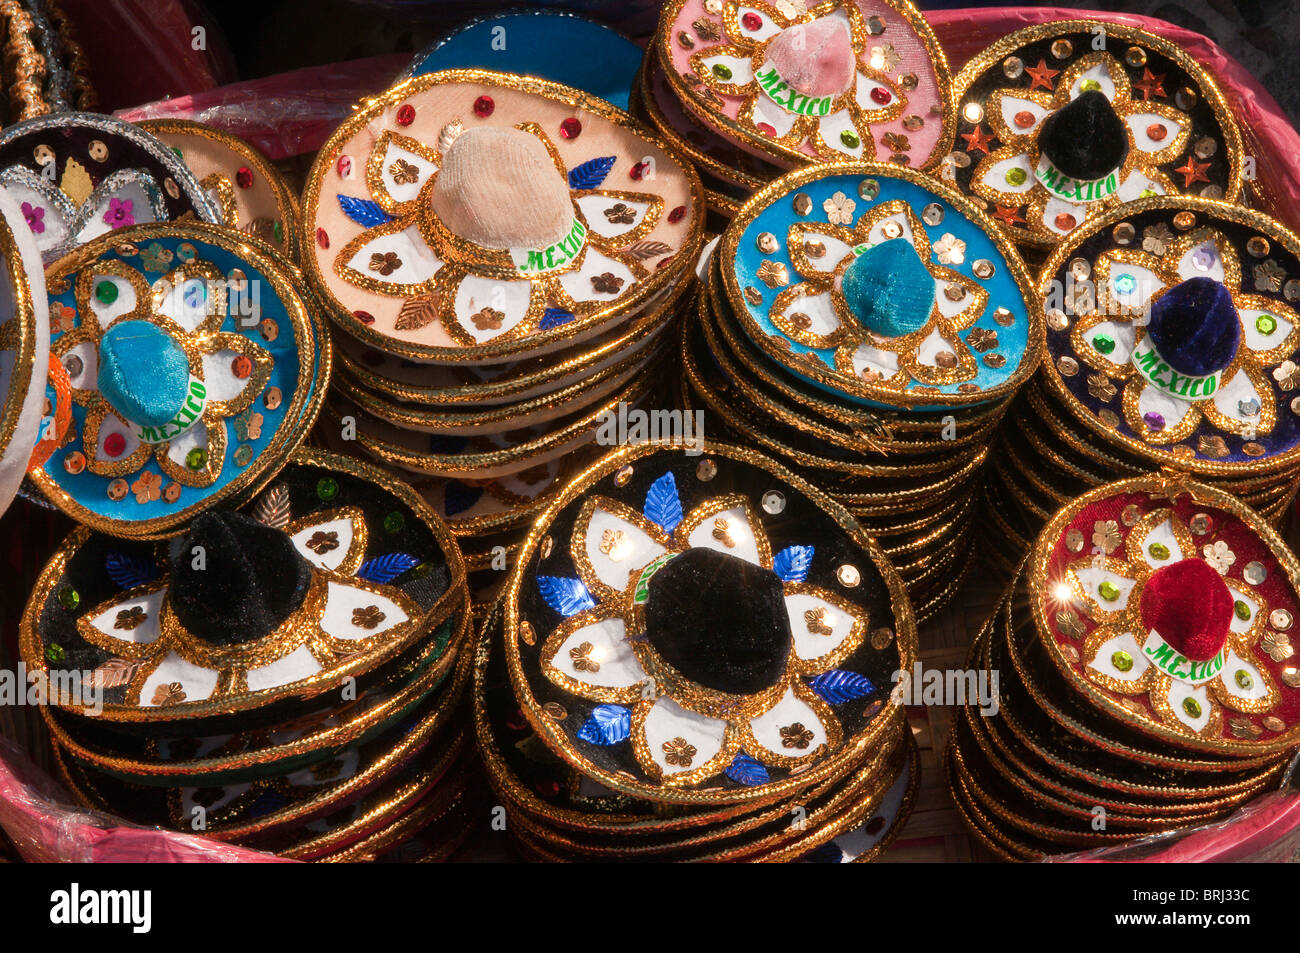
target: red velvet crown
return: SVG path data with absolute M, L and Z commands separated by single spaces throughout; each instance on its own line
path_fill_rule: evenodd
M 1172 647 L 1190 660 L 1203 661 L 1213 658 L 1222 648 L 1226 640 L 1234 610 L 1234 600 L 1231 592 L 1218 572 L 1200 559 L 1191 558 L 1182 560 L 1154 572 L 1144 586 L 1140 602 L 1141 620 L 1148 631 L 1154 630 Z

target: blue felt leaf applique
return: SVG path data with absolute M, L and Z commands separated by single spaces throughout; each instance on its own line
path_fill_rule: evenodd
M 583 610 L 594 608 L 595 603 L 585 586 L 579 579 L 570 577 L 539 576 L 537 579 L 539 588 L 544 599 L 555 611 L 566 617 L 571 616 Z
M 611 170 L 616 160 L 616 156 L 607 156 L 592 159 L 582 163 L 569 171 L 568 176 L 569 188 L 576 190 L 594 189 L 601 185 Z
M 869 695 L 875 691 L 874 684 L 864 676 L 853 672 L 835 669 L 819 674 L 809 682 L 810 687 L 819 695 L 830 704 L 840 704 Z
M 110 551 L 105 559 L 107 573 L 112 581 L 121 588 L 127 589 L 152 582 L 158 578 L 160 571 L 157 565 L 153 560 L 143 557 L 127 555 L 117 551 Z
M 793 545 L 777 553 L 773 561 L 773 569 L 777 576 L 787 582 L 805 582 L 814 554 L 814 546 Z
M 538 324 L 539 330 L 545 331 L 562 326 L 574 320 L 574 314 L 564 309 L 549 307 L 544 310 Z
M 643 512 L 646 517 L 661 527 L 666 533 L 671 534 L 683 518 L 683 511 L 674 475 L 670 470 L 652 483 L 647 492 Z
M 382 584 L 386 584 L 420 563 L 417 557 L 404 553 L 399 552 L 383 555 L 365 561 L 357 572 L 359 578 Z
M 761 763 L 742 752 L 736 755 L 732 761 L 724 770 L 727 777 L 739 784 L 750 786 L 756 786 L 767 783 L 770 779 L 768 772 Z
M 374 200 L 357 198 L 338 194 L 337 196 L 341 209 L 350 219 L 358 224 L 368 228 L 384 224 L 393 220 Z
M 616 705 L 599 705 L 594 708 L 587 720 L 579 729 L 576 734 L 579 739 L 594 745 L 607 746 L 616 744 L 629 737 L 631 728 L 631 710 L 625 707 Z

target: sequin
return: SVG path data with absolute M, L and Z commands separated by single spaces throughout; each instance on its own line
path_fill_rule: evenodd
M 405 104 L 396 111 L 395 119 L 398 125 L 405 127 L 411 125 L 415 118 L 415 108 L 409 104 Z
M 495 107 L 494 101 L 491 96 L 481 95 L 475 99 L 472 109 L 475 115 L 480 118 L 488 118 L 493 114 Z

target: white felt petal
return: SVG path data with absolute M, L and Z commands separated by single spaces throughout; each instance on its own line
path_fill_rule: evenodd
M 399 285 L 408 284 L 422 284 L 432 277 L 442 266 L 442 262 L 426 244 L 417 225 L 412 226 L 400 232 L 380 235 L 362 244 L 348 263 L 348 267 L 377 282 Z M 400 265 L 388 275 L 369 269 L 373 254 L 384 255 L 390 252 L 397 254 Z
M 1293 328 L 1293 324 L 1279 313 L 1246 307 L 1239 312 L 1244 330 L 1244 340 L 1247 347 L 1255 351 L 1264 351 L 1272 349 L 1282 343 Z M 1276 328 L 1269 334 L 1263 334 L 1256 325 L 1257 319 L 1262 315 L 1268 315 L 1276 321 Z
M 916 349 L 916 359 L 919 364 L 929 367 L 938 367 L 936 356 L 942 352 L 954 353 L 954 348 L 951 342 L 944 338 L 937 329 L 932 331 L 921 343 Z
M 294 546 L 308 562 L 320 568 L 334 570 L 338 568 L 350 551 L 354 536 L 353 520 L 349 518 L 338 518 L 303 528 L 291 537 Z M 338 544 L 322 553 L 312 549 L 307 544 L 317 533 L 336 534 L 332 542 Z
M 1164 282 L 1147 268 L 1120 262 L 1112 261 L 1110 266 L 1107 284 L 1109 292 L 1117 303 L 1127 308 L 1142 308 L 1152 296 L 1165 287 Z M 1126 291 L 1120 289 L 1129 285 L 1129 278 L 1133 279 L 1131 288 Z
M 115 226 L 106 219 L 114 199 L 130 204 L 130 221 L 125 225 L 150 223 L 156 221 L 150 197 L 139 182 L 132 181 L 124 184 L 112 192 L 100 196 L 93 206 L 93 210 L 76 236 L 78 243 L 84 243 L 114 230 Z
M 1032 165 L 1028 155 L 1022 154 L 999 160 L 991 165 L 984 174 L 982 181 L 988 188 L 1007 193 L 1024 193 L 1033 189 L 1036 181 Z M 1008 171 L 1014 168 L 1024 170 L 1025 179 L 1018 185 L 1011 184 L 1006 178 Z
M 758 744 L 766 751 L 789 758 L 797 758 L 811 755 L 828 740 L 826 729 L 817 713 L 804 701 L 787 689 L 781 700 L 769 711 L 750 720 L 750 728 Z M 804 730 L 812 733 L 812 738 L 805 740 L 801 735 Z M 782 729 L 786 729 L 786 734 L 782 735 Z
M 1134 170 L 1122 181 L 1116 193 L 1121 200 L 1125 202 L 1134 201 L 1142 197 L 1144 192 L 1150 192 L 1159 195 L 1165 194 L 1166 190 L 1162 184 L 1150 178 L 1139 171 Z
M 852 354 L 852 363 L 855 375 L 860 376 L 864 370 L 872 370 L 877 372 L 887 379 L 897 373 L 899 368 L 898 357 L 896 353 L 879 349 L 864 343 L 859 345 Z
M 1148 533 L 1143 542 L 1142 557 L 1152 568 L 1160 568 L 1180 561 L 1187 556 L 1193 554 L 1184 554 L 1173 530 L 1171 521 L 1167 519 L 1156 526 Z M 1150 548 L 1153 543 L 1163 544 L 1169 550 L 1169 556 L 1164 559 L 1158 559 L 1150 554 Z
M 747 39 L 756 41 L 768 39 L 782 30 L 767 14 L 754 8 L 742 5 L 737 10 L 737 20 L 741 28 L 741 35 Z M 756 28 L 750 29 L 746 22 L 748 16 L 751 21 L 754 16 L 758 18 L 760 22 Z
M 692 548 L 708 548 L 744 559 L 757 565 L 761 564 L 754 531 L 749 523 L 746 510 L 743 506 L 736 506 L 711 515 L 692 531 L 688 538 L 688 545 Z M 724 521 L 726 527 L 720 526 L 719 521 Z
M 52 201 L 36 189 L 21 182 L 10 180 L 4 182 L 3 189 L 13 201 L 15 206 L 21 209 L 22 204 L 26 203 L 34 210 L 40 210 L 44 213 L 32 216 L 38 219 L 41 231 L 32 233 L 38 248 L 42 252 L 55 247 L 66 241 L 70 234 L 71 217 L 68 209 L 58 203 Z
M 1142 676 L 1150 665 L 1132 633 L 1126 632 L 1105 641 L 1099 646 L 1093 659 L 1088 664 L 1089 668 L 1118 681 L 1135 682 Z M 1113 661 L 1114 654 L 1120 651 L 1127 653 L 1132 660 L 1132 667 L 1127 671 L 1123 671 L 1116 667 Z
M 848 157 L 857 158 L 862 156 L 864 149 L 863 138 L 854 124 L 848 110 L 840 110 L 819 119 L 820 136 L 825 145 Z M 849 143 L 842 137 L 844 133 L 848 133 Z
M 1217 390 L 1212 399 L 1216 408 L 1227 417 L 1243 423 L 1258 423 L 1260 416 L 1259 411 L 1248 415 L 1242 409 L 1242 404 L 1249 406 L 1252 400 L 1257 407 L 1260 403 L 1259 395 L 1250 377 L 1240 368 L 1234 376 Z
M 1059 198 L 1051 197 L 1045 204 L 1041 220 L 1044 225 L 1052 232 L 1061 235 L 1067 234 L 1084 221 L 1086 216 L 1086 208 L 1065 201 Z M 1062 228 L 1055 220 L 1062 214 L 1072 216 L 1075 223 L 1072 228 Z
M 1206 240 L 1187 250 L 1180 258 L 1177 264 L 1177 270 L 1181 278 L 1185 280 L 1196 277 L 1208 277 L 1220 282 L 1225 279 L 1223 261 L 1214 240 Z
M 1139 150 L 1150 153 L 1158 152 L 1167 147 L 1182 130 L 1180 124 L 1163 116 L 1153 113 L 1128 114 L 1125 118 L 1134 143 Z M 1163 128 L 1165 134 L 1159 139 L 1152 139 L 1147 131 L 1154 126 Z
M 89 307 L 104 329 L 113 321 L 134 309 L 137 303 L 135 290 L 129 281 L 124 278 L 112 275 L 101 275 L 97 274 L 92 277 L 90 285 L 92 292 L 89 298 Z M 118 293 L 112 303 L 104 304 L 94 292 L 105 281 L 115 286 Z
M 805 244 L 811 241 L 818 242 L 825 246 L 825 253 L 817 258 L 808 257 L 808 263 L 815 271 L 824 273 L 832 271 L 846 258 L 850 257 L 853 253 L 852 247 L 838 238 L 809 229 L 804 232 L 803 240 Z
M 485 342 L 505 334 L 521 322 L 527 315 L 532 293 L 532 284 L 526 280 L 502 280 L 470 275 L 462 279 L 456 293 L 454 306 L 461 325 L 477 342 Z M 476 319 L 485 309 L 491 309 L 490 320 Z
M 1194 688 L 1188 684 L 1175 679 L 1170 684 L 1168 699 L 1174 715 L 1179 721 L 1196 731 L 1200 731 L 1208 724 L 1212 711 L 1207 689 L 1205 685 Z M 1199 706 L 1199 716 L 1194 718 L 1183 708 L 1183 701 L 1189 697 L 1194 698 Z
M 946 317 L 952 317 L 960 313 L 972 304 L 972 298 L 968 290 L 959 301 L 951 301 L 944 291 L 950 283 L 948 279 L 936 277 L 932 280 L 934 284 L 934 301 L 940 313 Z
M 1144 385 L 1139 395 L 1138 404 L 1138 416 L 1143 417 L 1148 413 L 1159 413 L 1165 421 L 1165 429 L 1171 429 L 1178 425 L 1192 409 L 1192 404 L 1187 401 L 1168 394 L 1150 385 Z
M 753 72 L 751 60 L 747 58 L 741 58 L 727 54 L 717 54 L 705 57 L 702 62 L 710 72 L 715 65 L 721 65 L 730 70 L 731 75 L 729 79 L 719 81 L 736 86 L 743 86 L 753 81 Z
M 1268 697 L 1268 688 L 1258 668 L 1253 664 L 1242 659 L 1234 652 L 1229 649 L 1223 670 L 1218 676 L 1224 689 L 1232 696 L 1245 700 L 1253 701 Z M 1244 671 L 1248 677 L 1248 687 L 1244 688 L 1237 681 L 1237 671 Z
M 192 332 L 198 329 L 207 318 L 213 303 L 211 291 L 206 280 L 199 276 L 191 275 L 170 286 L 166 294 L 156 306 L 159 313 L 171 318 L 185 330 Z
M 222 350 L 203 354 L 201 360 L 207 399 L 226 402 L 234 400 L 242 393 L 252 380 L 252 376 L 241 378 L 234 374 L 234 362 L 240 353 L 230 350 Z
M 893 237 L 900 238 L 915 246 L 915 241 L 910 222 L 902 212 L 889 215 L 874 224 L 868 234 L 868 243 L 875 244 L 891 240 L 891 236 L 885 234 L 884 229 L 887 223 L 893 223 L 901 229 L 901 233 Z
M 320 671 L 321 667 L 306 646 L 302 646 L 287 655 L 265 666 L 247 669 L 248 689 L 253 692 L 269 689 L 299 681 Z
M 1074 571 L 1086 594 L 1104 610 L 1110 612 L 1122 610 L 1127 606 L 1128 599 L 1135 585 L 1135 581 L 1104 568 L 1097 568 L 1090 565 L 1078 567 Z M 1104 582 L 1109 582 L 1116 586 L 1119 592 L 1117 599 L 1112 602 L 1103 599 L 1099 593 L 1099 587 Z
M 1127 365 L 1131 356 L 1137 331 L 1131 322 L 1120 322 L 1104 321 L 1094 326 L 1083 335 L 1088 347 L 1094 351 L 1097 356 L 1112 364 L 1123 367 Z M 1106 336 L 1116 343 L 1114 347 L 1109 353 L 1103 353 L 1091 343 L 1099 336 Z
M 637 526 L 603 509 L 597 508 L 593 513 L 586 532 L 585 551 L 598 579 L 614 590 L 620 592 L 627 587 L 629 573 L 636 572 L 665 551 L 665 547 L 654 540 Z
M 796 656 L 804 660 L 818 659 L 835 650 L 851 632 L 856 620 L 853 616 L 836 606 L 814 595 L 798 592 L 785 594 L 785 602 L 793 637 Z M 830 628 L 830 634 L 824 634 L 823 626 Z M 812 622 L 808 616 L 809 611 L 814 614 Z
M 1241 601 L 1249 608 L 1249 616 L 1245 619 L 1239 618 L 1234 611 L 1230 624 L 1230 630 L 1235 633 L 1243 633 L 1249 631 L 1252 627 L 1259 609 L 1259 601 L 1252 595 L 1235 586 L 1230 587 L 1234 602 Z
M 688 711 L 665 696 L 656 701 L 647 714 L 644 725 L 644 734 L 651 757 L 665 775 L 679 774 L 699 767 L 718 755 L 725 741 L 726 722 Z M 673 746 L 679 738 L 696 749 L 689 759 L 689 764 L 669 764 L 666 758 L 665 744 Z
M 81 390 L 97 388 L 98 357 L 98 350 L 94 341 L 84 341 L 66 351 L 62 359 L 66 370 L 70 362 L 69 358 L 74 356 L 80 360 L 82 366 L 80 372 L 75 375 L 69 372 L 71 388 Z
M 1082 84 L 1089 80 L 1096 81 L 1100 86 L 1100 90 L 1108 100 L 1114 100 L 1115 94 L 1115 87 L 1109 71 L 1104 63 L 1096 63 L 1078 76 L 1071 87 L 1070 92 L 1070 98 L 1073 99 L 1080 95 Z
M 90 624 L 99 631 L 118 640 L 135 644 L 149 644 L 156 640 L 159 634 L 158 614 L 166 591 L 161 589 L 114 605 L 102 613 L 90 619 Z M 120 612 L 130 610 L 137 607 L 142 609 L 146 618 L 132 629 L 115 627 Z
M 626 639 L 624 622 L 620 617 L 604 619 L 577 629 L 564 640 L 551 663 L 556 670 L 578 682 L 601 688 L 619 688 L 635 686 L 645 681 L 646 675 Z M 593 672 L 590 664 L 583 665 L 584 660 L 597 666 Z M 590 650 L 583 650 L 585 645 L 590 645 Z
M 339 639 L 354 640 L 364 639 L 386 631 L 406 621 L 408 617 L 398 605 L 387 597 L 362 589 L 331 581 L 327 582 L 327 597 L 320 628 L 329 635 Z M 374 606 L 383 614 L 383 619 L 370 629 L 353 623 L 354 610 L 367 609 Z
M 582 212 L 591 231 L 598 235 L 609 238 L 615 238 L 632 230 L 643 221 L 647 212 L 651 206 L 647 203 L 624 198 L 594 194 L 578 197 L 576 202 Z M 607 210 L 615 209 L 621 205 L 633 211 L 630 221 L 613 222 L 606 213 Z
M 577 302 L 604 302 L 611 301 L 628 291 L 636 281 L 636 277 L 628 266 L 599 252 L 593 247 L 588 246 L 580 269 L 561 276 L 560 282 L 565 291 Z M 598 291 L 592 279 L 607 273 L 623 280 L 616 291 Z
M 777 137 L 784 136 L 789 133 L 799 116 L 777 105 L 765 92 L 755 97 L 752 116 L 755 124 L 764 123 L 771 126 L 775 131 Z
M 869 113 L 893 106 L 896 102 L 893 91 L 888 86 L 861 72 L 856 73 L 855 98 L 859 106 Z M 878 88 L 884 89 L 891 95 L 889 100 L 883 107 L 871 98 L 872 91 Z
M 800 295 L 791 299 L 785 309 L 786 316 L 800 312 L 811 320 L 810 326 L 806 329 L 808 333 L 825 336 L 841 327 L 840 317 L 833 307 L 831 293 L 828 291 L 813 295 Z
M 185 695 L 184 702 L 191 702 L 208 698 L 215 689 L 219 675 L 218 671 L 194 665 L 184 660 L 173 652 L 169 652 L 155 670 L 146 678 L 140 694 L 140 704 L 144 707 L 151 707 L 155 705 L 155 694 L 160 686 L 179 683 Z
M 1010 130 L 1019 135 L 1033 135 L 1036 131 L 1040 122 L 1051 112 L 1034 101 L 1004 94 L 1001 98 L 1001 114 L 1003 121 Z M 1026 112 L 1034 116 L 1034 122 L 1029 126 L 1022 128 L 1016 124 L 1015 117 L 1021 112 Z M 1030 171 L 1030 167 L 1026 159 L 1025 165 L 1026 171 Z M 1033 178 L 1031 172 L 1029 185 L 1032 185 Z
M 140 446 L 140 441 L 134 430 L 126 425 L 116 414 L 106 412 L 99 428 L 94 455 L 96 460 L 111 462 L 127 458 Z M 115 456 L 110 456 L 104 449 L 104 444 L 107 438 L 114 433 L 122 434 L 124 441 L 124 450 Z
M 394 201 L 403 202 L 415 199 L 430 176 L 437 168 L 436 164 L 421 156 L 404 148 L 390 140 L 387 144 L 381 167 L 381 179 L 384 187 Z M 398 183 L 393 176 L 393 168 L 399 159 L 416 168 L 418 177 L 414 182 Z

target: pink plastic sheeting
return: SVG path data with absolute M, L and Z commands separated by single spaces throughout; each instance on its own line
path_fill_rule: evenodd
M 119 819 L 69 803 L 66 794 L 13 743 L 0 736 L 0 825 L 27 862 L 94 862 L 141 863 L 194 862 L 230 863 L 289 862 L 275 856 L 200 837 L 131 825 Z

